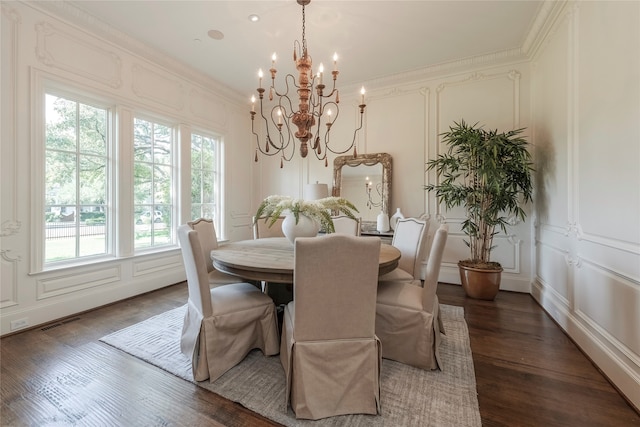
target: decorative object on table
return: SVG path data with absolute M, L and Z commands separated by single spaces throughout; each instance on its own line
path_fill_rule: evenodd
M 321 227 L 328 233 L 332 233 L 335 231 L 333 222 L 331 216 L 331 212 L 342 213 L 353 219 L 357 219 L 353 212 L 358 212 L 357 208 L 350 202 L 346 199 L 339 197 L 328 197 L 317 200 L 311 200 L 295 199 L 288 196 L 272 195 L 264 199 L 258 208 L 255 218 L 263 218 L 271 226 L 276 222 L 281 215 L 285 215 L 285 219 L 283 222 L 282 229 L 288 239 L 293 243 L 295 238 L 303 235 L 310 237 L 315 236 Z M 306 230 L 291 232 L 290 236 L 287 234 L 290 230 L 290 224 L 303 226 Z M 313 230 L 309 228 L 309 222 L 302 218 L 311 219 L 314 226 Z M 288 220 L 288 216 L 293 218 Z
M 389 223 L 389 218 L 387 213 L 383 211 L 382 211 L 378 214 L 377 219 L 377 223 L 376 230 L 381 233 L 389 231 L 390 228 Z
M 496 225 L 506 234 L 507 226 L 518 220 L 525 220 L 526 214 L 521 206 L 532 200 L 532 163 L 526 140 L 520 136 L 524 128 L 500 133 L 496 130 L 485 130 L 475 124 L 471 127 L 462 119 L 460 123 L 454 122 L 449 131 L 442 134 L 442 142 L 448 144 L 448 151 L 427 162 L 427 170 L 435 170 L 441 181 L 437 184 L 425 185 L 425 190 L 434 191 L 439 202 L 444 203 L 447 209 L 463 205 L 466 211 L 466 219 L 462 224 L 462 230 L 469 238 L 465 243 L 470 247 L 470 258 L 458 263 L 462 284 L 468 296 L 473 298 L 493 300 L 499 291 L 502 266 L 490 259 Z M 486 274 L 490 276 L 486 281 L 476 282 L 477 278 Z
M 395 230 L 396 224 L 399 219 L 404 219 L 405 217 L 401 211 L 400 208 L 397 208 L 396 212 L 394 214 L 390 219 L 390 228 L 394 230 Z
M 293 74 L 286 74 L 284 93 L 275 88 L 276 64 L 276 53 L 271 56 L 271 82 L 268 88 L 268 101 L 264 99 L 265 90 L 262 86 L 263 72 L 261 68 L 258 73 L 259 81 L 258 93 L 260 117 L 264 123 L 260 126 L 264 131 L 264 143 L 261 147 L 260 138 L 254 126 L 256 111 L 256 96 L 251 97 L 251 129 L 256 141 L 255 162 L 258 162 L 258 152 L 268 156 L 278 155 L 281 157 L 280 168 L 284 167 L 282 162 L 292 160 L 295 150 L 295 139 L 300 140 L 300 156 L 306 158 L 310 148 L 318 159 L 325 161 L 325 167 L 328 166 L 327 153 L 342 154 L 353 148 L 353 157 L 357 155 L 355 144 L 358 131 L 362 128 L 365 107 L 364 86 L 360 92 L 360 101 L 358 106 L 360 114 L 360 123 L 354 132 L 352 141 L 349 146 L 335 150 L 329 145 L 331 127 L 341 112 L 338 105 L 340 101 L 336 82 L 339 72 L 337 68 L 337 54 L 333 54 L 332 87 L 325 93 L 324 74 L 324 65 L 320 63 L 316 74 L 312 69 L 312 59 L 307 47 L 305 35 L 305 7 L 312 0 L 296 0 L 302 7 L 302 42 L 295 40 L 293 57 L 299 76 L 297 83 Z M 289 89 L 297 94 L 298 100 L 291 99 Z M 295 104 L 299 106 L 299 111 L 292 111 Z

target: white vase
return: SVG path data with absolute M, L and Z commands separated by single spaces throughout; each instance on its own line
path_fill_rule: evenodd
M 297 237 L 313 237 L 317 235 L 320 228 L 320 224 L 314 220 L 302 214 L 299 215 L 297 225 L 295 217 L 293 214 L 287 214 L 282 223 L 282 231 L 286 238 L 293 244 Z
M 395 214 L 390 218 L 390 225 L 391 229 L 395 230 L 396 225 L 398 220 L 400 219 L 404 219 L 405 217 L 402 213 L 399 207 L 397 210 Z
M 388 214 L 384 212 L 380 212 L 377 217 L 377 226 L 376 228 L 378 232 L 385 232 L 389 231 L 389 219 Z

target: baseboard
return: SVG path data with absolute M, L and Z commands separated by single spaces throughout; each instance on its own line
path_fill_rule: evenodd
M 569 337 L 624 397 L 636 411 L 640 413 L 640 368 L 631 361 L 620 356 L 613 343 L 607 341 L 605 337 L 595 333 L 588 328 L 573 314 L 569 307 L 551 291 L 538 282 L 534 282 L 531 291 L 532 296 Z

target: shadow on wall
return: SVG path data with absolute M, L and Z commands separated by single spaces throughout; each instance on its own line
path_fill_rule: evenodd
M 553 145 L 551 143 L 551 139 L 547 130 L 543 128 L 537 130 L 534 159 L 535 165 L 534 179 L 536 191 L 535 202 L 536 209 L 539 222 L 548 219 L 549 198 L 547 190 L 555 188 L 556 184 L 556 157 Z

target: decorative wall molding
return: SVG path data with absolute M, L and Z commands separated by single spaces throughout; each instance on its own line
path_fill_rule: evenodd
M 191 114 L 201 119 L 207 123 L 214 122 L 218 128 L 222 128 L 226 129 L 228 125 L 228 113 L 226 107 L 223 103 L 217 101 L 215 95 L 192 89 L 189 95 L 189 110 Z
M 534 57 L 549 39 L 553 37 L 555 29 L 555 22 L 561 17 L 567 0 L 557 1 L 559 0 L 546 0 L 541 6 L 528 34 L 523 43 L 522 48 L 523 53 L 530 58 Z
M 60 275 L 50 274 L 46 278 L 37 279 L 37 299 L 40 300 L 80 291 L 81 290 L 116 282 L 122 280 L 121 265 L 106 267 L 101 269 L 80 271 L 68 272 Z
M 495 66 L 510 63 L 514 63 L 527 60 L 527 56 L 523 52 L 521 48 L 516 48 L 512 49 L 507 49 L 487 54 L 470 57 L 413 70 L 367 81 L 367 86 L 373 88 L 377 87 L 394 86 L 400 84 L 409 84 L 412 82 L 420 82 L 431 79 L 440 75 L 452 74 L 457 71 L 462 70 L 466 70 L 483 66 Z M 356 90 L 357 84 L 343 86 L 342 91 L 347 91 Z
M 430 148 L 432 139 L 431 139 L 429 123 L 430 111 L 430 89 L 427 87 L 421 87 L 418 92 L 424 97 L 424 143 L 424 165 L 429 161 L 431 152 Z M 424 190 L 424 215 L 431 217 L 430 195 Z M 428 174 L 425 166 L 425 171 L 423 179 L 423 185 L 428 185 Z M 437 136 L 433 140 L 435 144 L 437 140 Z
M 132 91 L 141 98 L 147 99 L 161 104 L 174 110 L 180 111 L 184 109 L 184 85 L 176 78 L 171 78 L 139 64 L 134 64 L 132 68 Z
M 3 203 L 10 203 L 11 219 L 3 222 L 0 236 L 4 237 L 20 232 L 21 222 L 17 220 L 17 197 L 18 191 L 15 170 L 17 163 L 18 142 L 16 133 L 18 116 L 17 93 L 18 83 L 17 79 L 18 71 L 18 43 L 19 27 L 21 23 L 21 17 L 15 9 L 7 7 L 4 1 L 1 5 L 1 21 L 0 28 L 2 32 L 0 40 L 3 52 L 7 57 L 8 63 L 2 70 L 1 77 L 9 85 L 2 88 L 2 106 L 3 122 L 1 128 L 1 137 L 4 141 L 0 153 L 0 166 L 3 170 L 2 179 L 5 184 L 9 179 L 11 183 L 8 187 L 13 191 L 10 195 L 2 194 Z M 10 146 L 10 150 L 4 148 Z M 4 212 L 0 212 L 0 217 Z
M 54 14 L 61 19 L 66 20 L 82 28 L 90 28 L 92 32 L 111 43 L 127 50 L 137 57 L 160 64 L 169 71 L 189 81 L 198 83 L 202 86 L 214 88 L 217 93 L 228 101 L 237 102 L 245 96 L 221 83 L 159 51 L 110 26 L 96 17 L 89 14 L 67 1 L 46 1 L 35 4 L 30 2 L 29 6 L 35 9 Z
M 47 22 L 38 22 L 35 27 L 37 37 L 36 54 L 38 61 L 46 66 L 60 69 L 101 84 L 117 89 L 122 85 L 122 61 L 116 53 L 102 48 L 95 43 L 89 42 L 89 38 L 79 38 L 75 35 L 62 30 Z
M 21 221 L 11 220 L 5 220 L 1 226 L 0 237 L 7 237 L 16 234 L 18 234 L 21 228 Z M 14 204 L 15 207 L 15 201 Z
M 3 271 L 2 275 L 3 279 L 1 296 L 2 300 L 0 300 L 0 308 L 5 308 L 18 305 L 18 301 L 17 264 L 22 258 L 20 254 L 14 255 L 12 254 L 12 250 L 0 249 L 0 257 L 3 261 L 3 264 L 6 262 L 9 265 L 3 265 L 1 267 Z M 9 279 L 10 286 L 7 286 L 6 279 Z M 5 267 L 10 270 L 6 272 Z
M 133 271 L 132 273 L 133 277 L 137 277 L 169 270 L 174 272 L 176 269 L 183 270 L 184 268 L 181 254 L 178 250 L 177 252 L 169 253 L 164 256 L 158 258 L 138 260 L 134 261 L 132 265 Z

